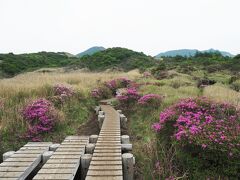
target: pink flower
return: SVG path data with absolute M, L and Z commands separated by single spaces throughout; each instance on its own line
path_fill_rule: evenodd
M 148 105 L 156 107 L 160 106 L 161 103 L 163 98 L 162 96 L 155 94 L 149 94 L 145 95 L 138 100 L 138 104 L 143 105 Z
M 48 132 L 51 131 L 56 122 L 57 118 L 57 114 L 55 109 L 51 102 L 45 99 L 37 99 L 26 106 L 23 110 L 22 114 L 24 119 L 26 119 L 29 124 L 28 132 L 27 137 L 32 139 L 32 141 L 37 141 L 41 138 L 38 136 L 42 133 Z
M 156 131 L 157 133 L 161 128 L 161 127 L 160 123 L 155 123 L 152 125 L 152 129 Z

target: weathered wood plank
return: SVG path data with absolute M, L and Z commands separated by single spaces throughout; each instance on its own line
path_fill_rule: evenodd
M 48 175 L 44 174 L 37 174 L 34 178 L 34 180 L 44 180 L 42 179 L 47 180 L 54 180 L 52 179 L 57 180 L 68 180 L 73 179 L 74 175 L 70 173 L 71 174 L 46 174 Z
M 49 164 L 62 164 L 60 163 L 67 164 L 79 164 L 80 163 L 80 159 L 50 159 L 46 162 Z
M 112 157 L 116 156 L 120 156 L 121 158 L 121 153 L 120 152 L 118 153 L 111 152 L 107 153 L 101 153 L 95 152 L 93 155 L 93 157 L 102 157 L 103 156 L 110 157 L 114 156 Z
M 70 155 L 72 154 L 68 155 L 70 154 L 64 155 L 60 155 L 54 154 L 54 155 L 49 158 L 52 159 L 80 159 L 81 155 L 80 154 L 76 155 Z
M 47 164 L 49 163 L 45 164 L 42 168 L 43 169 L 64 169 L 69 168 L 73 169 L 77 166 L 74 164 L 63 164 L 65 163 L 57 164 Z
M 110 166 L 106 165 L 94 165 L 96 166 L 91 166 L 90 165 L 89 170 L 122 170 L 122 166 L 120 165 L 108 165 Z
M 41 155 L 37 156 L 39 157 L 29 157 L 25 158 L 27 157 L 23 158 L 18 158 L 20 157 L 16 158 L 13 158 L 11 157 L 5 160 L 5 162 L 32 162 L 36 160 L 36 158 L 41 158 Z
M 25 171 L 28 167 L 26 166 L 22 167 L 0 167 L 0 172 L 21 172 Z
M 88 173 L 89 176 L 122 176 L 122 170 L 100 170 L 102 171 L 89 170 Z
M 37 173 L 40 174 L 47 174 L 45 175 L 54 174 L 74 174 L 75 173 L 75 169 L 73 168 L 65 168 L 63 169 L 42 169 Z
M 123 180 L 123 177 L 121 176 L 113 176 L 115 177 L 111 176 L 103 176 L 99 177 L 93 176 L 87 176 L 86 180 Z

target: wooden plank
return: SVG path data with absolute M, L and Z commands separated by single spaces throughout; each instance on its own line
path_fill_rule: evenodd
M 118 146 L 114 147 L 101 146 L 97 146 L 94 148 L 98 150 L 99 149 L 103 150 L 106 149 L 120 149 L 122 148 Z
M 58 155 L 54 154 L 54 155 L 49 158 L 52 159 L 80 159 L 81 155 L 80 154 L 78 155 L 68 155 L 70 154 L 64 155 Z
M 60 152 L 57 151 L 53 154 L 56 155 L 80 155 L 84 154 L 84 151 L 70 152 L 64 152 L 58 151 Z
M 34 158 L 41 156 L 41 154 L 35 154 L 26 153 L 22 154 L 14 154 L 10 157 L 13 158 L 28 158 L 33 157 L 31 158 L 36 157 Z
M 100 170 L 102 171 L 89 170 L 88 173 L 89 176 L 122 176 L 122 170 Z
M 86 180 L 123 180 L 123 177 L 121 176 L 113 176 L 115 177 L 109 176 L 103 176 L 99 177 L 93 176 L 87 176 Z
M 14 153 L 15 154 L 42 154 L 47 150 L 20 150 Z
M 80 159 L 50 159 L 46 162 L 49 164 L 62 164 L 60 163 L 67 164 L 76 164 L 80 163 Z
M 96 151 L 93 155 L 93 157 L 99 157 L 106 156 L 110 157 L 115 156 L 120 156 L 120 158 L 122 154 L 120 153 L 116 153 L 112 152 L 108 153 L 98 153 Z
M 96 166 L 91 166 L 90 165 L 89 170 L 122 170 L 122 165 L 109 165 L 111 166 L 105 165 L 94 165 Z
M 0 167 L 0 172 L 21 172 L 25 171 L 28 167 L 26 166 L 22 167 Z
M 70 168 L 74 168 L 77 166 L 74 164 L 62 164 L 64 163 L 60 164 L 47 164 L 49 163 L 45 164 L 42 168 L 42 169 L 46 168 L 47 169 L 58 169 L 56 168 L 61 169 Z
M 44 174 L 37 174 L 34 178 L 34 180 L 44 180 L 42 179 L 48 180 L 46 179 L 51 180 L 66 180 L 73 179 L 74 175 L 72 174 L 48 174 L 47 176 Z
M 83 150 L 83 148 L 60 148 L 60 147 L 55 151 L 58 152 L 82 152 Z
M 20 171 L 16 172 L 0 172 L 0 179 L 5 178 L 16 178 L 16 179 L 22 175 L 22 172 L 18 172 Z
M 91 165 L 122 165 L 122 161 L 91 161 Z
M 17 157 L 19 158 L 13 158 L 11 157 L 7 159 L 3 162 L 31 162 L 35 161 L 37 157 L 31 157 L 25 158 L 21 158 Z M 38 156 L 38 158 L 41 158 L 41 156 Z
M 47 169 L 42 169 L 37 173 L 40 174 L 47 174 L 45 175 L 54 174 L 74 174 L 75 173 L 75 169 L 73 168 L 66 168 L 62 169 L 49 169 L 51 170 Z
M 42 144 L 49 145 L 49 146 L 53 143 L 51 142 L 29 142 L 26 144 Z
M 23 147 L 19 149 L 22 150 L 49 150 L 49 147 L 45 148 L 47 147 Z
M 92 161 L 109 161 L 107 160 L 112 161 L 118 161 L 116 160 L 121 161 L 122 160 L 121 156 L 115 157 L 106 157 L 108 156 L 102 157 L 98 157 L 94 156 L 93 158 L 92 156 Z
M 33 163 L 31 162 L 4 162 L 0 164 L 0 167 L 24 167 L 29 166 Z

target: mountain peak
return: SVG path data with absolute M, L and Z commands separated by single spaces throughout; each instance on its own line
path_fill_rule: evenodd
M 81 57 L 85 55 L 91 55 L 97 52 L 99 52 L 105 50 L 105 48 L 101 46 L 94 46 L 76 55 L 77 57 Z

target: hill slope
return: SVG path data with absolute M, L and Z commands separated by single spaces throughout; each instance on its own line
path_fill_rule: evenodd
M 224 51 L 220 51 L 218 50 L 212 49 L 201 51 L 200 51 L 196 49 L 181 49 L 177 50 L 173 50 L 161 53 L 155 56 L 155 58 L 166 57 L 170 57 L 181 56 L 186 57 L 184 56 L 189 57 L 194 56 L 197 52 L 201 52 L 203 53 L 207 52 L 208 53 L 213 53 L 218 52 L 223 55 L 221 56 L 227 56 L 232 57 L 234 56 L 230 53 Z
M 70 57 L 64 53 L 44 52 L 40 52 L 38 53 L 24 54 L 16 55 L 12 53 L 6 54 L 0 54 L 0 76 L 6 77 L 10 77 L 20 73 L 37 69 L 45 67 L 62 67 L 67 65 L 72 62 L 79 60 L 78 58 L 74 57 Z
M 121 48 L 118 47 L 114 48 L 110 48 L 103 51 L 98 52 L 90 56 L 83 56 L 80 61 L 72 64 L 72 65 L 76 65 L 81 67 L 79 68 L 87 68 L 91 70 L 95 70 L 99 71 L 100 70 L 104 70 L 108 69 L 115 68 L 123 70 L 129 70 L 137 68 L 142 69 L 144 69 L 153 66 L 156 62 L 156 60 L 150 56 L 148 56 L 142 53 L 136 52 L 125 48 Z
M 81 57 L 85 55 L 92 55 L 97 52 L 99 52 L 105 50 L 105 48 L 100 46 L 96 46 L 92 47 L 76 55 L 77 57 Z

